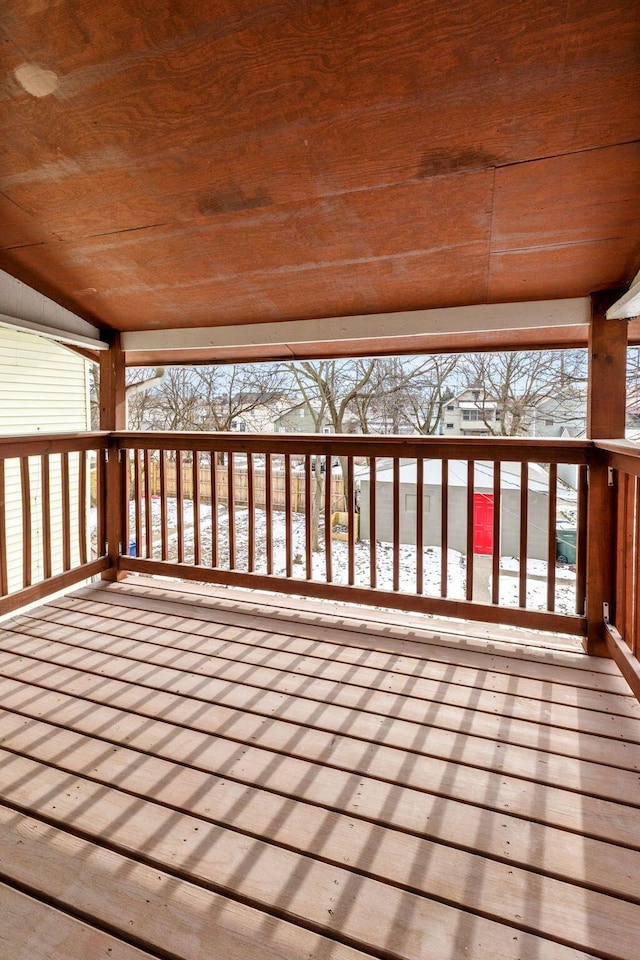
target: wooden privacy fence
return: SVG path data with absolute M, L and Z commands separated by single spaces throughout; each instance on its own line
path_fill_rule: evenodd
M 211 504 L 213 497 L 212 469 L 211 458 L 200 458 L 196 479 L 193 461 L 187 462 L 181 457 L 181 477 L 179 485 L 177 476 L 178 466 L 176 460 L 167 459 L 164 468 L 165 496 L 176 499 L 180 486 L 184 499 L 193 500 L 196 485 L 202 503 Z M 248 473 L 245 465 L 234 465 L 233 476 L 233 500 L 237 508 L 247 506 L 250 498 Z M 292 511 L 296 513 L 306 511 L 306 487 L 304 474 L 292 470 L 290 478 L 290 492 Z M 253 503 L 256 508 L 263 509 L 267 506 L 267 480 L 263 463 L 255 463 L 253 474 Z M 271 508 L 284 511 L 287 499 L 285 474 L 272 470 L 271 479 Z M 161 496 L 161 469 L 160 458 L 149 458 L 149 491 L 151 496 Z M 333 473 L 331 480 L 331 497 L 332 511 L 345 508 L 343 476 Z M 219 462 L 217 473 L 217 503 L 227 505 L 229 500 L 229 471 Z M 134 466 L 131 462 L 130 469 L 130 483 L 133 490 Z

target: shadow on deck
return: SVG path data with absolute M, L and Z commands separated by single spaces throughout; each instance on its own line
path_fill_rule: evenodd
M 586 957 L 637 959 L 640 922 L 640 707 L 612 662 L 592 659 L 562 643 L 495 631 L 491 636 L 413 618 L 232 592 L 215 595 L 179 584 L 132 580 L 86 588 L 0 625 L 0 801 L 0 957 L 15 960 L 110 957 L 197 960 L 356 960 L 364 958 L 496 958 L 552 960 Z

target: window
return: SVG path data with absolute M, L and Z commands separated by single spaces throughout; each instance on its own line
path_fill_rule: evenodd
M 454 423 L 451 422 L 447 422 L 446 424 L 446 428 L 449 429 L 453 429 L 454 427 Z
M 545 421 L 545 425 L 548 426 L 553 426 L 554 424 L 554 420 L 552 419 L 546 419 Z
M 447 411 L 452 411 L 455 409 L 454 405 L 450 404 L 452 405 L 447 405 L 446 408 Z
M 323 428 L 323 433 L 325 434 L 329 434 L 333 431 L 332 430 L 331 426 L 327 425 L 326 424 Z
M 483 422 L 488 421 L 492 418 L 491 411 L 475 410 L 463 410 L 463 421 L 470 421 Z

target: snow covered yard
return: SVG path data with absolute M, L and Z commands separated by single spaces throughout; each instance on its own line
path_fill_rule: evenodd
M 527 609 L 546 610 L 546 561 L 529 560 L 527 564 Z M 274 511 L 271 516 L 273 552 L 273 575 L 285 577 L 286 573 L 286 524 L 284 511 Z M 293 514 L 291 525 L 293 577 L 306 578 L 305 514 Z M 556 612 L 575 614 L 575 573 L 567 567 L 557 566 L 556 571 Z M 504 556 L 501 560 L 500 604 L 518 607 L 518 559 Z M 423 553 L 424 593 L 429 596 L 440 596 L 441 568 L 440 546 L 425 546 Z M 463 553 L 449 549 L 447 561 L 448 597 L 461 600 L 465 595 L 466 559 Z M 248 546 L 249 516 L 247 508 L 237 508 L 234 513 L 236 570 L 248 570 Z M 416 593 L 416 547 L 402 543 L 399 548 L 400 564 L 400 592 Z M 379 541 L 376 545 L 377 586 L 385 591 L 393 588 L 393 544 Z M 255 549 L 254 570 L 258 573 L 267 573 L 266 536 L 266 510 L 255 509 Z M 229 569 L 229 512 L 224 504 L 218 508 L 217 541 L 217 567 Z M 332 577 L 335 584 L 348 584 L 348 544 L 334 539 L 331 543 Z M 212 566 L 212 521 L 210 504 L 200 506 L 200 538 L 203 566 Z M 365 587 L 370 585 L 370 544 L 367 539 L 355 543 L 355 585 Z M 194 561 L 194 513 L 192 500 L 183 502 L 184 560 L 188 564 Z M 167 498 L 168 550 L 169 560 L 176 561 L 178 553 L 177 502 L 175 498 Z M 320 550 L 312 555 L 312 579 L 324 582 L 326 575 L 324 519 L 321 515 L 319 535 Z M 153 497 L 152 502 L 153 559 L 161 559 L 161 515 L 159 498 Z M 138 552 L 143 557 L 145 540 L 143 500 Z M 130 540 L 136 542 L 134 503 L 130 502 Z

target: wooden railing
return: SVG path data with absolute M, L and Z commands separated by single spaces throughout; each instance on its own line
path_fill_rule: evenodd
M 108 442 L 108 434 L 75 434 L 54 436 L 0 438 L 0 615 L 11 611 L 105 570 L 110 563 L 106 558 L 104 511 L 104 458 Z M 97 476 L 95 503 L 90 503 L 89 492 L 92 472 Z
M 592 443 L 581 441 L 458 439 L 278 435 L 115 433 L 109 442 L 119 451 L 118 496 L 109 488 L 109 511 L 120 510 L 118 569 L 372 605 L 585 635 L 587 468 L 593 452 Z M 344 504 L 336 504 L 326 477 L 338 474 L 344 483 Z M 284 488 L 284 508 L 274 505 L 276 484 Z M 245 502 L 237 503 L 238 473 L 242 473 Z M 570 563 L 557 564 L 558 537 Z M 175 497 L 168 494 L 169 469 L 175 478 Z M 302 492 L 294 505 L 292 494 L 295 485 Z
M 613 560 L 611 601 L 603 613 L 607 647 L 640 700 L 640 597 L 638 593 L 640 585 L 640 449 L 637 444 L 625 441 L 597 441 L 595 446 L 609 473 L 608 479 L 612 494 L 613 505 L 612 544 Z

